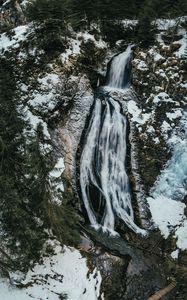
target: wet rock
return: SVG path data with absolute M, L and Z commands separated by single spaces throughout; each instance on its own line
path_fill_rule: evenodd
M 172 52 L 173 50 L 173 52 L 178 50 L 181 46 L 181 44 L 179 43 L 174 42 L 174 44 L 173 42 L 170 46 Z
M 64 162 L 65 166 L 64 177 L 68 180 L 75 186 L 76 184 L 76 157 L 78 148 L 81 138 L 83 131 L 86 125 L 86 120 L 90 112 L 90 110 L 94 100 L 93 92 L 91 88 L 90 83 L 86 76 L 81 76 L 81 78 L 78 78 L 78 91 L 74 98 L 74 103 L 72 108 L 69 112 L 67 120 L 61 122 L 58 127 L 58 137 L 59 135 L 58 141 L 62 148 L 64 153 Z
M 178 260 L 180 265 L 186 267 L 187 268 L 187 250 L 185 251 L 181 251 L 179 254 Z M 187 269 L 186 270 L 187 273 Z

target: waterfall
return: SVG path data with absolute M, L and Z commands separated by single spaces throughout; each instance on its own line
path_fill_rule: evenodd
M 112 59 L 108 76 L 107 81 L 107 85 L 110 87 L 114 88 L 118 88 L 122 89 L 126 87 L 130 86 L 130 80 L 131 66 L 132 50 L 132 46 L 128 46 L 126 51 L 122 53 L 119 54 Z
M 95 103 L 86 137 L 86 141 L 81 155 L 80 172 L 80 181 L 82 196 L 90 223 L 97 228 L 101 226 L 111 232 L 115 232 L 115 224 L 118 217 L 128 225 L 127 226 L 137 233 L 145 234 L 145 231 L 137 226 L 134 221 L 134 216 L 131 201 L 131 195 L 129 185 L 129 180 L 126 171 L 126 145 L 127 119 L 121 112 L 120 104 L 111 97 L 104 89 L 102 96 L 96 98 Z M 115 57 L 112 61 L 109 73 L 108 85 L 117 88 L 121 88 L 129 85 L 129 77 L 128 72 L 132 51 L 129 46 L 126 51 Z

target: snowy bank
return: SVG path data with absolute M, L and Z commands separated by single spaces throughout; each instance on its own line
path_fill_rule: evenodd
M 13 300 L 29 300 L 33 299 L 48 300 L 57 300 L 61 299 L 60 296 L 67 295 L 67 299 L 72 300 L 97 300 L 100 294 L 101 274 L 95 269 L 91 274 L 89 271 L 86 258 L 82 257 L 79 251 L 73 248 L 67 247 L 62 248 L 59 244 L 55 249 L 55 253 L 52 257 L 43 257 L 43 263 L 35 265 L 33 269 L 28 272 L 25 279 L 21 281 L 21 285 L 26 286 L 20 289 L 14 286 L 10 285 L 7 279 L 0 279 L 0 299 Z M 17 274 L 12 274 L 11 282 L 17 279 Z

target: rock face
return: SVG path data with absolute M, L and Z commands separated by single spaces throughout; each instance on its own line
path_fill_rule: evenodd
M 62 148 L 63 148 L 64 158 L 65 167 L 64 176 L 67 180 L 71 182 L 75 189 L 76 181 L 76 163 L 77 165 L 76 158 L 78 149 L 83 131 L 86 125 L 86 120 L 89 115 L 92 104 L 93 104 L 94 98 L 93 90 L 91 88 L 90 83 L 87 77 L 84 75 L 80 77 L 74 78 L 78 83 L 78 90 L 74 97 L 74 101 L 72 109 L 68 113 L 68 117 L 66 121 L 59 124 L 57 130 L 58 130 L 59 142 Z
M 22 2 L 20 6 L 20 1 L 14 0 L 16 1 L 9 0 L 11 1 L 7 1 L 3 0 L 2 7 L 1 6 L 0 11 L 1 17 L 0 15 L 1 26 L 15 26 L 26 23 L 26 19 L 23 11 L 24 7 L 24 4 L 22 7 Z

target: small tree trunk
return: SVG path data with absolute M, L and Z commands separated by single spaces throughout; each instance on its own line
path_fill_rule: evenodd
M 172 281 L 169 285 L 157 292 L 155 294 L 148 298 L 148 300 L 158 300 L 160 299 L 176 287 L 176 282 L 177 281 L 173 280 Z

